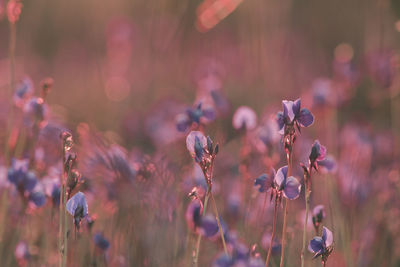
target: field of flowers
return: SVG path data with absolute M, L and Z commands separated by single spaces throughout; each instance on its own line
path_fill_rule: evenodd
M 61 267 L 127 266 L 298 267 L 327 266 L 331 267 L 400 266 L 400 35 L 400 2 L 396 0 L 305 0 L 145 0 L 81 1 L 19 0 L 0 0 L 0 267 L 18 266 Z

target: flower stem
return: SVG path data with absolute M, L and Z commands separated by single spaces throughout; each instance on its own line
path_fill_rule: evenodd
M 271 237 L 270 246 L 269 246 L 267 255 L 266 262 L 265 266 L 268 267 L 269 262 L 272 249 L 274 237 L 275 237 L 276 226 L 277 214 L 277 210 L 278 202 L 276 198 L 275 200 L 274 210 L 273 225 L 272 233 Z
M 64 185 L 65 167 L 65 151 L 64 144 L 62 144 L 62 171 L 60 179 L 60 193 L 59 214 L 59 238 L 58 242 L 60 255 L 59 264 L 60 267 L 63 267 L 63 256 L 65 252 L 64 250 L 63 233 L 63 219 L 65 215 L 64 210 L 64 202 L 65 200 L 64 195 L 65 189 Z
M 9 141 L 11 137 L 11 131 L 13 123 L 14 116 L 13 95 L 15 75 L 15 58 L 16 36 L 16 24 L 10 22 L 10 29 L 9 52 L 9 59 L 10 67 L 9 65 L 10 71 L 9 69 L 10 77 L 10 86 L 9 91 L 10 107 L 8 119 L 6 136 L 4 153 L 6 164 L 8 164 L 10 159 L 10 152 Z
M 229 255 L 228 254 L 227 249 L 224 236 L 223 230 L 221 225 L 218 211 L 216 203 L 214 198 L 212 192 L 210 192 L 211 198 L 213 205 L 213 207 L 216 218 L 218 224 L 219 230 L 221 237 L 221 238 L 223 245 L 225 254 Z
M 287 198 L 284 198 L 284 208 L 282 236 L 282 247 L 281 252 L 280 267 L 283 267 L 284 265 L 285 248 L 286 242 L 286 235 L 287 221 L 287 217 L 289 205 L 289 202 Z M 290 177 L 292 172 L 292 144 L 291 147 L 289 151 L 287 152 L 287 156 L 288 168 L 287 177 Z
M 199 232 L 198 237 L 196 243 L 196 248 L 193 257 L 193 266 L 197 267 L 198 265 L 198 260 L 202 236 Z M 210 196 L 210 190 L 207 190 L 204 202 L 202 215 L 204 216 L 207 208 L 209 196 Z
M 303 233 L 302 253 L 301 256 L 301 267 L 304 267 L 305 249 L 306 245 L 306 239 L 307 239 L 306 235 L 308 220 L 309 205 L 310 199 L 310 190 L 308 185 L 308 181 L 305 181 L 305 202 L 306 208 L 305 215 L 305 219 Z M 311 177 L 307 178 L 310 179 L 310 178 Z

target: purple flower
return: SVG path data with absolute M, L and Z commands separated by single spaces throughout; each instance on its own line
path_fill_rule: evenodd
M 322 222 L 323 220 L 326 216 L 325 210 L 323 205 L 317 205 L 313 210 L 312 221 L 314 226 L 318 231 L 319 226 Z
M 193 123 L 200 124 L 202 118 L 204 118 L 207 120 L 211 121 L 215 119 L 216 115 L 214 110 L 210 107 L 206 108 L 202 108 L 202 103 L 199 103 L 196 108 L 189 108 L 187 109 L 185 114 L 179 114 L 177 117 L 177 130 L 181 132 L 183 132 L 190 128 Z
M 249 107 L 245 106 L 240 106 L 236 111 L 233 116 L 232 123 L 234 128 L 237 130 L 243 129 L 247 130 L 251 130 L 255 128 L 257 124 L 257 116 L 253 109 Z
M 331 231 L 327 228 L 323 226 L 323 232 L 321 237 L 317 236 L 312 239 L 309 244 L 308 248 L 310 252 L 314 253 L 314 258 L 318 257 L 318 256 L 322 255 L 324 262 L 332 251 L 333 239 L 333 235 Z
M 46 202 L 46 195 L 41 191 L 34 191 L 29 194 L 29 201 L 30 201 L 37 207 L 42 207 Z
M 204 149 L 207 145 L 207 138 L 201 132 L 197 131 L 191 131 L 187 137 L 186 140 L 186 144 L 187 148 L 192 156 L 196 161 L 196 162 L 200 162 L 202 158 L 204 153 Z
M 32 81 L 29 77 L 25 77 L 21 82 L 17 84 L 14 94 L 13 99 L 15 103 L 18 107 L 21 107 L 25 102 L 28 99 L 32 96 L 34 90 L 34 86 Z
M 74 223 L 76 228 L 79 229 L 79 226 L 81 221 L 88 213 L 88 206 L 85 197 L 84 193 L 80 192 L 78 192 L 72 197 L 68 201 L 66 205 L 66 208 L 69 213 L 73 216 L 74 216 Z
M 185 215 L 185 217 L 188 227 L 193 230 L 199 226 L 200 226 L 201 220 L 201 216 L 203 208 L 202 205 L 200 201 L 196 199 L 197 200 L 193 200 L 188 206 Z
M 295 124 L 299 130 L 301 127 L 307 127 L 313 124 L 314 118 L 312 114 L 309 110 L 305 108 L 301 109 L 301 102 L 300 98 L 295 101 L 291 101 L 285 100 L 282 101 L 283 108 L 283 112 L 278 112 L 277 116 L 277 120 L 279 128 L 279 133 L 284 135 L 286 126 L 291 126 Z
M 254 186 L 259 186 L 258 190 L 259 190 L 260 193 L 268 192 L 271 188 L 274 188 L 274 181 L 276 173 L 274 169 L 272 169 L 270 175 L 265 174 L 265 173 L 261 175 L 255 179 Z
M 323 171 L 330 172 L 334 172 L 336 169 L 337 164 L 336 163 L 335 159 L 331 156 L 329 155 L 322 160 L 317 162 L 318 164 L 318 168 Z
M 34 173 L 28 170 L 29 161 L 27 160 L 21 160 L 13 159 L 11 168 L 9 168 L 8 173 L 8 179 L 11 183 L 15 185 L 18 190 L 22 193 L 27 192 L 32 192 L 37 183 L 37 181 L 36 177 Z
M 24 119 L 25 123 L 29 126 L 31 126 L 36 123 L 40 123 L 46 120 L 48 116 L 49 111 L 47 110 L 49 109 L 47 105 L 42 98 L 38 97 L 33 97 L 25 104 L 24 109 L 24 113 L 25 117 Z
M 95 242 L 96 247 L 103 251 L 106 251 L 110 246 L 110 244 L 108 240 L 100 233 L 96 233 L 93 238 L 94 244 Z
M 204 236 L 210 238 L 214 237 L 218 233 L 219 229 L 217 221 L 215 217 L 213 216 L 205 216 L 201 218 L 200 229 L 200 233 Z
M 283 196 L 291 200 L 298 198 L 299 195 L 301 190 L 301 185 L 296 178 L 292 176 L 288 177 L 287 178 L 288 166 L 286 165 L 278 170 L 275 176 L 274 180 L 278 190 L 283 192 Z
M 321 143 L 317 140 L 315 140 L 312 146 L 310 155 L 309 156 L 310 165 L 316 169 L 318 169 L 318 161 L 321 161 L 325 159 L 326 152 L 326 148 L 320 144 Z
M 20 265 L 25 265 L 27 261 L 31 258 L 31 254 L 30 254 L 28 245 L 25 241 L 20 241 L 17 245 L 14 254 L 18 262 L 22 264 Z

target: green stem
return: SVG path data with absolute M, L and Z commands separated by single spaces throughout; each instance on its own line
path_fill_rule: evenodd
M 271 238 L 270 245 L 268 249 L 267 258 L 266 257 L 266 262 L 265 266 L 268 267 L 269 262 L 271 253 L 272 251 L 273 241 L 275 236 L 276 226 L 277 214 L 277 210 L 278 202 L 276 198 L 275 200 L 274 211 L 273 226 Z
M 198 258 L 200 249 L 201 239 L 202 241 L 202 236 L 199 232 L 198 237 L 196 243 L 196 247 L 195 252 L 193 256 L 193 266 L 197 267 L 198 265 Z M 208 203 L 208 200 L 210 195 L 210 191 L 208 190 L 207 190 L 204 202 L 202 216 L 204 216 L 205 215 Z
M 59 266 L 62 267 L 63 261 L 62 262 L 63 252 L 63 217 L 64 213 L 63 208 L 63 191 L 65 191 L 63 183 L 63 176 L 62 174 L 61 181 L 60 195 L 59 214 L 59 238 L 58 242 L 60 255 Z
M 310 196 L 309 186 L 307 185 L 307 181 L 305 181 L 305 202 L 306 208 L 305 215 L 305 219 L 303 233 L 302 253 L 301 256 L 301 267 L 304 267 L 305 251 L 307 235 L 306 232 L 307 231 L 308 217 L 309 208 Z M 310 179 L 309 177 L 308 179 Z
M 281 252 L 280 267 L 283 267 L 284 265 L 285 248 L 286 242 L 287 217 L 289 205 L 289 202 L 287 198 L 285 198 L 284 201 L 284 208 L 282 236 L 282 247 Z M 292 172 L 292 153 L 290 150 L 287 154 L 288 169 L 287 176 L 288 177 L 290 177 Z
M 216 203 L 214 198 L 212 192 L 210 192 L 211 198 L 213 205 L 213 207 L 216 218 L 218 224 L 219 230 L 221 237 L 221 238 L 223 245 L 225 254 L 229 255 L 228 254 L 228 253 L 225 241 L 224 236 L 223 230 L 221 225 L 218 211 Z

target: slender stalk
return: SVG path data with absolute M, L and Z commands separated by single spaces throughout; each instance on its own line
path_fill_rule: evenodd
M 272 251 L 273 242 L 275 235 L 276 227 L 277 213 L 277 209 L 278 203 L 277 199 L 275 199 L 274 212 L 273 222 L 273 226 L 271 238 L 270 244 L 267 255 L 266 262 L 265 266 L 268 267 L 269 262 L 271 253 Z
M 10 75 L 10 79 L 9 83 L 10 83 L 9 93 L 10 105 L 7 128 L 5 144 L 5 148 L 4 152 L 6 164 L 9 164 L 10 154 L 9 142 L 11 130 L 13 124 L 14 114 L 14 108 L 12 104 L 13 103 L 12 99 L 13 95 L 15 76 L 15 58 L 16 36 L 16 24 L 11 22 L 9 23 L 10 27 L 9 52 L 9 56 L 10 70 L 9 69 Z
M 60 182 L 61 187 L 60 189 L 60 193 L 59 214 L 59 247 L 60 255 L 59 266 L 61 267 L 65 266 L 63 264 L 63 256 L 65 252 L 64 250 L 63 233 L 63 219 L 65 216 L 64 209 L 64 205 L 65 197 L 64 199 L 65 191 L 64 183 L 65 169 L 65 148 L 63 143 L 62 146 L 62 154 L 63 152 L 62 159 L 63 157 L 62 166 L 62 172 Z
M 193 256 L 193 266 L 197 267 L 198 265 L 198 258 L 200 249 L 201 239 L 202 241 L 202 236 L 199 232 L 198 237 L 196 243 L 196 247 L 195 252 Z M 208 200 L 210 195 L 210 191 L 208 190 L 207 190 L 204 202 L 202 215 L 204 216 L 205 215 L 208 203 Z
M 304 267 L 305 252 L 306 242 L 307 236 L 306 235 L 308 220 L 309 205 L 310 199 L 310 189 L 308 185 L 308 181 L 305 181 L 305 202 L 306 208 L 305 215 L 305 219 L 303 233 L 302 253 L 301 256 L 301 267 Z M 310 179 L 310 177 L 307 178 Z M 310 169 L 311 171 L 311 168 Z
M 213 205 L 213 207 L 217 222 L 219 229 L 219 233 L 220 231 L 221 238 L 223 245 L 225 254 L 229 255 L 228 254 L 226 244 L 222 227 L 220 221 L 219 215 L 215 200 L 213 195 L 212 192 L 210 192 L 211 198 Z
M 286 242 L 286 235 L 287 221 L 287 217 L 289 205 L 289 202 L 287 198 L 284 198 L 284 208 L 282 236 L 282 247 L 281 252 L 280 267 L 283 267 L 284 265 L 285 248 Z M 291 147 L 287 154 L 288 169 L 287 176 L 288 177 L 290 177 L 292 172 L 292 149 Z

